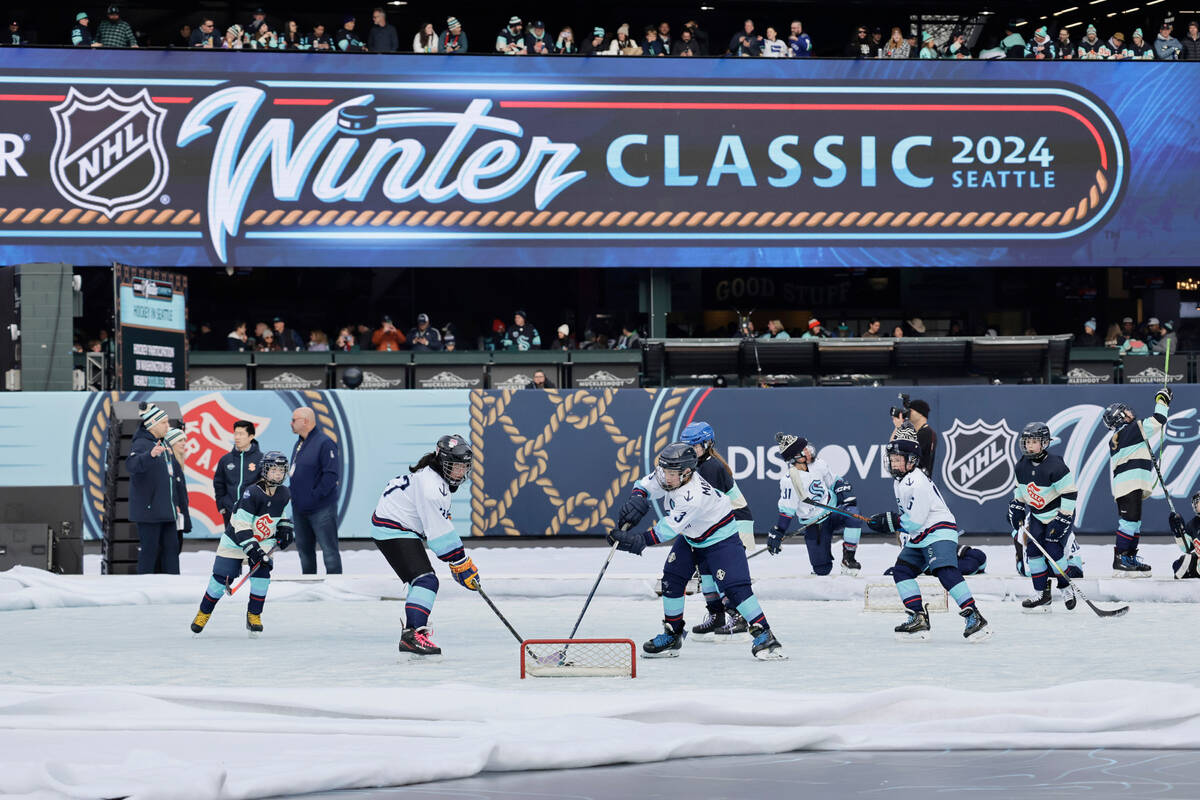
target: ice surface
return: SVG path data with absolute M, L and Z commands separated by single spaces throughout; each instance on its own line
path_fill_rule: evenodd
M 638 660 L 639 679 L 518 680 L 518 645 L 480 599 L 445 578 L 431 624 L 446 657 L 439 664 L 400 664 L 396 648 L 403 608 L 403 590 L 374 551 L 346 553 L 348 575 L 317 582 L 273 581 L 264 616 L 265 634 L 251 641 L 244 631 L 245 592 L 220 602 L 206 632 L 194 638 L 188 629 L 212 557 L 191 554 L 182 576 L 56 577 L 26 569 L 0 574 L 0 622 L 0 794 L 34 797 L 245 798 L 353 787 L 396 785 L 497 771 L 586 766 L 710 755 L 769 753 L 801 749 L 1081 748 L 1200 748 L 1200 646 L 1194 635 L 1198 581 L 1089 579 L 1083 586 L 1097 602 L 1123 598 L 1134 606 L 1125 618 L 1102 621 L 1085 608 L 1034 616 L 1021 614 L 1016 599 L 1029 593 L 1029 582 L 1011 574 L 1011 547 L 991 549 L 993 575 L 969 580 L 997 634 L 981 647 L 964 643 L 957 615 L 935 615 L 930 642 L 895 643 L 891 631 L 900 616 L 862 612 L 862 590 L 895 552 L 877 544 L 860 556 L 872 577 L 810 577 L 802 547 L 752 561 L 764 609 L 791 661 L 757 662 L 746 644 L 687 643 L 678 659 Z M 606 552 L 599 548 L 515 548 L 474 551 L 490 595 L 523 636 L 565 636 Z M 618 553 L 579 635 L 645 639 L 657 632 L 662 606 L 648 591 L 664 556 L 660 548 L 640 558 Z M 1144 547 L 1157 572 L 1166 576 L 1172 547 Z M 1097 545 L 1089 574 L 1108 575 L 1111 557 Z M 688 599 L 688 622 L 700 621 L 704 604 Z M 296 577 L 295 563 L 282 562 L 277 574 Z

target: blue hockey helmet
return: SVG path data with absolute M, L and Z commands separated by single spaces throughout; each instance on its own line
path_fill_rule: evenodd
M 1115 402 L 1108 406 L 1103 413 L 1103 422 L 1109 429 L 1115 432 L 1119 431 L 1127 425 L 1130 420 L 1129 417 L 1132 413 L 1132 409 L 1127 404 L 1119 402 Z
M 712 427 L 706 422 L 701 421 L 690 423 L 684 428 L 681 438 L 683 442 L 693 446 L 698 445 L 710 446 L 715 443 L 715 433 Z
M 1034 461 L 1040 462 L 1046 457 L 1051 440 L 1051 433 L 1048 424 L 1038 421 L 1028 423 L 1023 429 L 1019 437 L 1019 443 L 1022 454 Z M 1030 452 L 1027 445 L 1031 442 L 1041 442 L 1041 449 L 1036 452 Z
M 661 486 L 668 491 L 678 488 L 689 481 L 698 464 L 698 459 L 693 446 L 685 442 L 675 442 L 668 445 L 661 451 L 656 460 L 656 477 Z M 679 473 L 677 482 L 668 481 L 667 471 Z
M 289 463 L 288 457 L 280 451 L 268 451 L 263 455 L 259 465 L 261 472 L 259 480 L 271 486 L 279 486 L 286 480 Z

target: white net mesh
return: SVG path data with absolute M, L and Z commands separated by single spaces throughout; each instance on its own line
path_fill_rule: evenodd
M 864 610 L 870 612 L 902 612 L 906 611 L 894 583 L 873 583 L 867 585 L 864 595 Z M 928 580 L 921 578 L 918 582 L 921 592 L 924 606 L 931 613 L 948 611 L 949 607 L 948 593 L 936 579 Z
M 597 639 L 577 640 L 560 639 L 556 640 L 529 640 L 522 643 L 522 677 L 636 677 L 636 660 L 634 644 L 631 640 L 611 639 Z

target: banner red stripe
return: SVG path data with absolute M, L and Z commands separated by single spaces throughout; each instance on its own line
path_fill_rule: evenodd
M 311 98 L 277 98 L 272 101 L 274 105 L 287 106 L 326 106 L 332 103 L 333 99 Z

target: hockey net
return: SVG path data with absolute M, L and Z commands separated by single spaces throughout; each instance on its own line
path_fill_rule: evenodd
M 521 642 L 521 678 L 532 677 L 636 677 L 636 647 L 633 641 L 628 639 L 534 639 Z
M 896 589 L 896 583 L 872 583 L 867 585 L 864 594 L 864 612 L 903 612 L 907 610 L 900 599 Z M 946 612 L 950 609 L 948 593 L 936 579 L 930 580 L 918 579 L 924 606 L 929 612 Z

